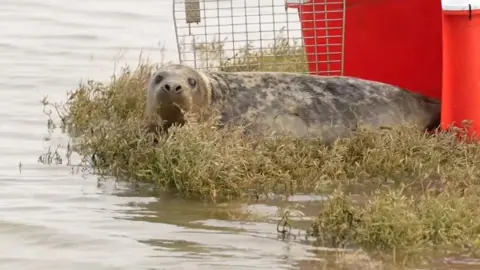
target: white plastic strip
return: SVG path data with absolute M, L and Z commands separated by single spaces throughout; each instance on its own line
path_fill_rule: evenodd
M 442 4 L 442 8 L 443 10 L 456 11 L 469 10 L 471 7 L 471 10 L 480 10 L 480 0 L 441 0 Z

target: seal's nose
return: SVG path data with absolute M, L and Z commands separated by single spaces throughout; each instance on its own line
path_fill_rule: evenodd
M 180 84 L 169 82 L 168 82 L 164 84 L 163 89 L 164 91 L 169 92 L 176 93 L 180 93 L 182 90 L 182 88 Z

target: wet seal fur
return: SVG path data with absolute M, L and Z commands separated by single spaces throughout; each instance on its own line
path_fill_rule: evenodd
M 173 124 L 183 125 L 185 121 L 184 112 L 200 112 L 214 107 L 218 108 L 221 124 L 247 125 L 247 129 L 255 133 L 263 132 L 268 130 L 300 137 L 309 136 L 321 137 L 326 144 L 342 137 L 348 137 L 356 130 L 362 127 L 374 127 L 406 125 L 416 126 L 421 130 L 431 130 L 439 127 L 441 108 L 440 101 L 384 83 L 344 76 L 321 76 L 296 73 L 274 72 L 209 72 L 199 71 L 187 66 L 178 64 L 170 64 L 162 67 L 150 76 L 147 87 L 147 95 L 146 116 L 152 121 L 159 116 L 163 122 L 163 128 L 167 129 Z

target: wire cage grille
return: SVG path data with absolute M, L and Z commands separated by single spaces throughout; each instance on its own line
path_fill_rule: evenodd
M 179 57 L 180 62 L 199 69 L 226 71 L 280 71 L 310 73 L 321 75 L 343 75 L 343 52 L 344 42 L 345 4 L 343 0 L 325 0 L 297 1 L 293 2 L 282 0 L 174 0 L 173 7 L 173 12 Z

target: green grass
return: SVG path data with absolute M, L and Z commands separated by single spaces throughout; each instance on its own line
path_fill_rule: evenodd
M 197 44 L 192 48 L 196 53 L 199 59 L 209 59 L 209 66 L 218 67 L 220 71 L 232 72 L 239 71 L 272 71 L 295 72 L 308 73 L 308 61 L 303 46 L 295 40 L 292 41 L 285 38 L 285 34 L 284 29 L 281 29 L 275 39 L 272 46 L 268 46 L 260 50 L 256 49 L 250 44 L 239 50 L 234 56 L 227 56 L 225 52 L 225 41 L 215 40 L 211 42 L 205 42 Z
M 369 192 L 364 201 L 359 202 L 355 197 L 338 190 L 334 192 L 331 200 L 327 201 L 311 227 L 311 235 L 315 236 L 318 244 L 337 247 L 350 246 L 357 246 L 367 250 L 374 254 L 389 255 L 395 255 L 397 260 L 417 260 L 419 255 L 432 254 L 435 250 L 438 256 L 453 253 L 461 254 L 468 257 L 477 257 L 480 244 L 480 210 L 478 206 L 480 202 L 478 180 L 474 183 L 456 182 L 445 182 L 441 188 L 425 187 L 419 191 L 411 184 L 394 188 L 379 188 Z
M 330 147 L 324 146 L 316 139 L 303 140 L 289 137 L 277 138 L 246 138 L 239 128 L 216 130 L 214 121 L 189 125 L 179 128 L 173 127 L 171 135 L 157 138 L 152 134 L 146 134 L 147 127 L 144 121 L 145 85 L 149 76 L 158 66 L 143 62 L 133 69 L 127 67 L 108 84 L 90 80 L 71 93 L 63 104 L 51 104 L 45 99 L 43 105 L 56 107 L 66 132 L 75 139 L 74 150 L 83 157 L 83 163 L 94 168 L 99 175 L 109 175 L 123 181 L 134 181 L 151 184 L 160 190 L 176 193 L 183 197 L 218 201 L 268 193 L 289 194 L 310 192 L 315 193 L 336 189 L 332 200 L 327 202 L 311 228 L 320 243 L 357 245 L 369 249 L 417 252 L 434 246 L 441 247 L 477 246 L 480 220 L 479 206 L 480 144 L 457 139 L 451 132 L 442 132 L 432 135 L 418 133 L 411 127 L 401 127 L 389 130 L 359 130 L 353 138 L 340 140 Z M 223 71 L 243 70 L 260 70 L 306 72 L 302 54 L 289 55 L 297 49 L 282 40 L 277 47 L 260 52 L 250 49 L 233 60 L 220 62 Z M 365 199 L 359 202 L 352 199 L 347 193 L 352 190 L 358 195 L 358 190 L 366 191 Z

